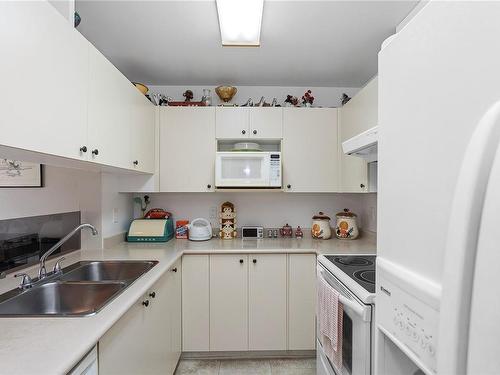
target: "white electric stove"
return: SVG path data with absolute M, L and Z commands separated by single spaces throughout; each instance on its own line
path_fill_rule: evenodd
M 340 295 L 339 299 L 343 306 L 343 317 L 342 348 L 343 368 L 339 370 L 328 360 L 319 341 L 317 343 L 317 375 L 324 375 L 368 375 L 372 374 L 373 364 L 373 332 L 375 289 L 375 263 L 376 257 L 372 255 L 320 255 L 318 258 L 317 277 L 326 280 L 328 284 L 338 291 Z

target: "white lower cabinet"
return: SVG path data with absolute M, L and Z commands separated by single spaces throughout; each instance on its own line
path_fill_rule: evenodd
M 179 332 L 180 320 L 180 280 L 181 274 L 180 261 L 173 266 L 154 284 L 152 288 L 139 299 L 129 310 L 99 341 L 99 371 L 100 375 L 117 374 L 173 374 L 180 354 L 179 340 L 176 336 Z M 173 347 L 175 342 L 178 347 Z
M 244 351 L 248 350 L 248 255 L 233 254 L 229 255 L 210 255 L 210 351 Z
M 183 260 L 182 298 L 183 352 L 210 351 L 234 351 L 315 350 L 315 301 L 316 297 L 315 272 L 316 254 L 215 254 L 213 255 L 184 255 Z
M 251 254 L 249 258 L 248 287 L 249 298 L 249 320 L 248 324 L 249 336 L 249 350 L 287 350 L 287 323 L 286 319 L 287 311 L 287 254 Z
M 209 314 L 209 287 L 210 283 L 209 274 L 209 255 L 187 255 L 183 257 L 182 266 L 182 349 L 184 352 L 201 351 L 209 351 L 209 331 L 210 327 Z
M 316 306 L 316 254 L 288 254 L 288 350 L 314 350 L 316 342 L 316 322 L 315 318 Z

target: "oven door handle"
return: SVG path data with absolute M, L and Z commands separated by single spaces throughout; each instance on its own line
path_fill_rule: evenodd
M 342 294 L 342 292 L 333 286 L 328 282 L 328 279 L 323 276 L 323 272 L 328 272 L 318 265 L 317 269 L 319 274 L 317 275 L 320 277 L 329 285 L 339 293 L 339 301 L 343 306 L 347 307 L 360 317 L 363 321 L 367 322 L 371 321 L 371 315 L 370 311 L 359 303 L 349 298 Z
M 345 297 L 341 294 L 339 294 L 339 301 L 342 305 L 347 307 L 349 308 L 362 318 L 363 321 L 370 321 L 370 318 L 366 315 L 368 315 L 366 309 L 365 309 L 356 302 L 354 302 L 351 300 Z

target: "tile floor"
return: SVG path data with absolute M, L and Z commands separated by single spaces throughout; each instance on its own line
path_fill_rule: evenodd
M 220 360 L 208 360 L 186 359 L 180 361 L 175 375 L 186 375 L 190 374 L 205 375 L 316 375 L 316 365 L 314 357 L 305 359 L 269 359 L 255 360 L 251 359 L 239 360 L 234 359 Z

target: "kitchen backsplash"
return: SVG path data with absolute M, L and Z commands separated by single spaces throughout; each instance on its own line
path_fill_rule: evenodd
M 4 220 L 0 220 L 0 272 L 14 268 L 35 264 L 39 261 L 40 256 L 81 222 L 81 212 L 70 212 L 58 214 L 37 216 Z M 56 253 L 65 252 L 81 248 L 81 238 L 79 233 L 68 240 Z
M 287 223 L 294 227 L 299 226 L 310 229 L 313 215 L 321 210 L 332 218 L 332 227 L 334 224 L 335 214 L 347 208 L 358 215 L 359 226 L 363 229 L 376 232 L 376 193 L 360 194 L 293 194 L 277 192 L 258 192 L 254 193 L 248 192 L 226 193 L 217 192 L 215 193 L 161 193 L 149 194 L 151 201 L 149 208 L 163 208 L 173 213 L 174 220 L 183 219 L 192 220 L 198 217 L 203 217 L 209 219 L 213 227 L 218 227 L 218 214 L 221 204 L 226 201 L 232 202 L 236 208 L 238 228 L 245 225 L 257 225 L 267 227 L 280 227 Z M 138 206 L 134 206 L 135 217 L 139 217 L 141 213 Z

